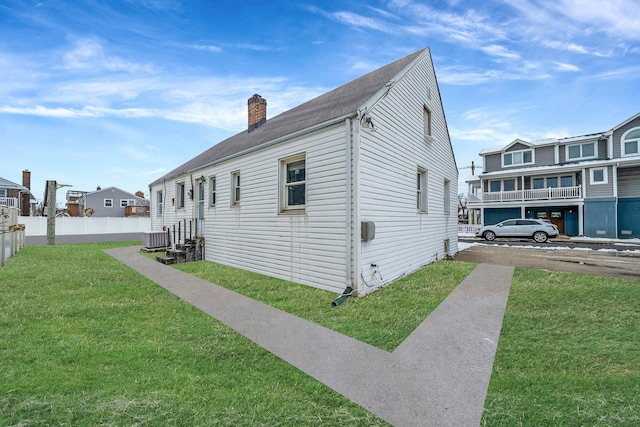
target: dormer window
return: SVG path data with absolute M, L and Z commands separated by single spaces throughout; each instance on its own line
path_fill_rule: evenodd
M 624 134 L 621 140 L 622 156 L 634 156 L 640 153 L 639 149 L 640 141 L 640 128 L 636 128 L 629 131 Z
M 566 146 L 566 156 L 567 160 L 574 160 L 591 159 L 596 157 L 596 151 L 594 141 L 589 143 L 570 145 Z
M 529 164 L 533 163 L 533 155 L 532 150 L 528 149 L 528 150 L 513 151 L 511 152 L 503 153 L 502 157 L 503 163 L 503 167 L 508 167 L 517 166 L 525 164 Z

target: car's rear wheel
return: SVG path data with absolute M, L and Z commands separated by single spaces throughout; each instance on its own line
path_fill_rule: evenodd
M 495 233 L 492 231 L 486 231 L 483 235 L 484 239 L 488 241 L 493 241 L 496 237 Z
M 548 240 L 548 236 L 545 232 L 541 231 L 537 231 L 532 236 L 535 242 L 539 243 L 543 243 L 547 241 Z

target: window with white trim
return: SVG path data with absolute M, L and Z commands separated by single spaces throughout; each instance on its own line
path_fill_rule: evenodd
M 574 160 L 589 159 L 597 157 L 597 153 L 596 149 L 595 142 L 589 142 L 591 143 L 586 143 L 570 145 L 566 145 L 566 156 L 567 160 Z
M 176 207 L 179 208 L 184 208 L 185 206 L 185 182 L 181 182 L 176 184 Z
M 494 180 L 489 182 L 489 191 L 492 192 L 500 192 L 501 190 L 501 188 L 502 182 L 498 180 Z
M 156 196 L 157 211 L 157 215 L 159 218 L 162 214 L 163 210 L 163 192 L 161 191 L 157 191 Z
M 622 156 L 634 156 L 640 154 L 640 128 L 636 128 L 630 130 L 625 133 L 621 139 Z
M 427 170 L 419 167 L 417 171 L 416 196 L 416 206 L 417 210 L 421 213 L 427 213 L 428 209 L 428 175 Z
M 216 178 L 217 177 L 213 176 L 209 178 L 210 199 L 209 202 L 210 207 L 211 206 L 215 206 L 216 204 Z
M 295 156 L 280 160 L 280 211 L 293 211 L 304 212 L 306 205 L 306 154 L 300 154 Z
M 104 199 L 104 207 L 113 207 L 113 199 Z
M 231 175 L 231 206 L 238 206 L 240 203 L 241 190 L 240 183 L 240 171 L 234 171 Z
M 592 185 L 607 184 L 608 182 L 608 174 L 607 169 L 608 168 L 605 167 L 601 168 L 594 168 L 590 169 L 590 181 Z
M 502 158 L 503 167 L 508 167 L 517 166 L 525 164 L 530 164 L 534 162 L 533 157 L 533 151 L 530 149 L 526 150 L 514 151 L 511 152 L 503 153 Z
M 135 204 L 135 200 L 131 199 L 120 199 L 120 207 L 124 208 L 128 206 L 134 206 Z

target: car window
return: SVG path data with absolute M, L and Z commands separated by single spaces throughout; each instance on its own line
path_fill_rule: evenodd
M 509 221 L 505 221 L 501 224 L 504 226 L 515 226 L 516 224 L 516 220 L 507 220 Z
M 517 220 L 517 225 L 538 225 L 540 224 L 536 221 L 532 220 Z

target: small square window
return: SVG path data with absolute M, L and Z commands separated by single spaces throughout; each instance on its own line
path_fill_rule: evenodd
M 104 207 L 113 207 L 113 199 L 104 199 Z
M 590 172 L 591 184 L 595 185 L 608 183 L 608 179 L 607 168 L 593 168 L 595 169 L 590 169 Z

